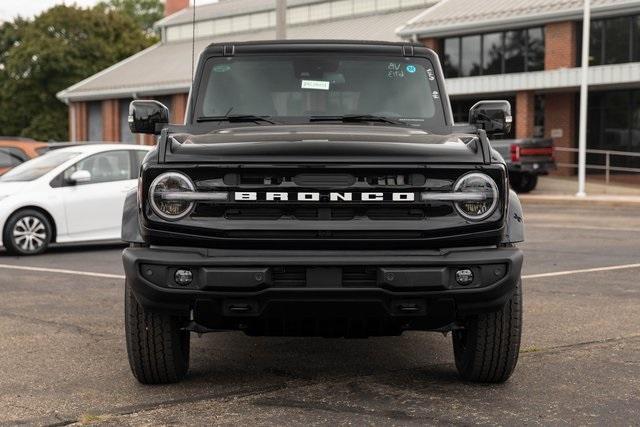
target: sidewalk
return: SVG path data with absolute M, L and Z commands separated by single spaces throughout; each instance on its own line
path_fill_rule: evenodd
M 614 206 L 619 205 L 636 205 L 640 206 L 640 186 L 614 184 L 606 185 L 600 182 L 587 182 L 586 187 L 587 196 L 583 198 L 579 198 L 575 196 L 578 184 L 576 177 L 554 177 L 540 177 L 537 188 L 529 194 L 523 194 L 519 195 L 520 199 L 526 203 L 568 203 L 602 204 Z

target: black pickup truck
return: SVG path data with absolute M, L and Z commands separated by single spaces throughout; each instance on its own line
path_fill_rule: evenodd
M 552 139 L 535 138 L 528 138 L 524 139 L 507 139 L 497 140 L 492 142 L 492 147 L 502 155 L 507 165 L 511 187 L 518 193 L 527 193 L 534 190 L 537 185 L 539 176 L 543 175 L 547 175 L 556 168 L 554 156 L 554 148 Z
M 122 238 L 131 244 L 122 254 L 126 275 L 125 325 L 129 360 L 134 376 L 142 383 L 153 384 L 179 381 L 188 373 L 190 334 L 237 330 L 256 336 L 363 337 L 397 335 L 410 330 L 452 333 L 456 367 L 464 381 L 501 382 L 509 379 L 518 359 L 522 318 L 521 271 L 523 256 L 515 244 L 523 240 L 523 217 L 518 197 L 509 189 L 507 168 L 501 156 L 491 148 L 488 136 L 508 133 L 511 121 L 509 104 L 500 100 L 476 104 L 471 113 L 471 124 L 455 126 L 437 55 L 425 47 L 413 44 L 341 41 L 288 41 L 212 44 L 201 54 L 191 92 L 185 124 L 168 124 L 168 108 L 155 101 L 133 101 L 128 122 L 133 132 L 159 135 L 157 147 L 144 159 L 137 191 L 129 194 L 124 208 Z

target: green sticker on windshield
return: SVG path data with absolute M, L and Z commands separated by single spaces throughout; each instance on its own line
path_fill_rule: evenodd
M 228 72 L 230 69 L 231 71 L 231 66 L 226 64 L 225 64 L 214 65 L 213 70 L 214 72 L 221 73 Z

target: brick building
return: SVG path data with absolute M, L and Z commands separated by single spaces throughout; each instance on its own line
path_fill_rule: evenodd
M 443 0 L 440 4 L 423 12 L 397 31 L 402 37 L 421 41 L 438 52 L 442 60 L 456 120 L 466 121 L 468 109 L 476 100 L 501 98 L 510 100 L 514 109 L 516 138 L 543 136 L 553 138 L 556 147 L 577 147 L 577 133 L 582 32 L 583 0 L 487 0 L 472 8 L 468 0 Z M 590 44 L 588 148 L 640 153 L 640 0 L 592 0 L 592 15 Z M 638 162 L 627 158 L 612 156 L 613 165 L 639 167 Z M 557 156 L 560 163 L 575 163 L 575 153 L 559 152 Z M 589 155 L 588 163 L 603 164 L 603 155 Z M 573 169 L 561 168 L 560 173 L 572 173 Z

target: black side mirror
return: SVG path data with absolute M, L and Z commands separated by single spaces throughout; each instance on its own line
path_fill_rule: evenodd
M 130 103 L 128 121 L 131 132 L 136 133 L 150 134 L 159 135 L 163 127 L 169 123 L 169 111 L 167 107 L 158 101 L 152 100 L 137 100 Z
M 469 123 L 481 129 L 483 129 L 490 135 L 506 135 L 510 133 L 513 119 L 511 113 L 511 107 L 509 101 L 480 101 L 472 106 L 469 113 Z

